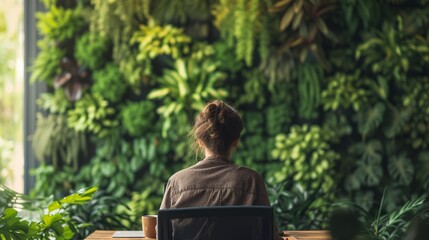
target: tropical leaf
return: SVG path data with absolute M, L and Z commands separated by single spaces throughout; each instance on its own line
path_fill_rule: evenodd
M 404 153 L 403 154 L 389 158 L 388 169 L 390 174 L 394 179 L 398 180 L 403 184 L 407 186 L 412 181 L 414 173 L 414 168 L 412 162 L 407 157 Z
M 361 181 L 362 181 L 368 186 L 375 186 L 379 184 L 381 179 L 383 175 L 383 171 L 381 167 L 381 161 L 372 161 L 370 162 L 360 162 L 358 165 L 358 169 L 356 173 L 356 174 L 360 176 Z
M 370 106 L 366 109 L 362 111 L 358 112 L 357 117 L 358 126 L 358 130 L 361 134 L 365 136 L 367 135 L 381 124 L 385 110 L 385 106 L 382 102 L 378 102 L 372 107 Z
M 366 161 L 381 161 L 382 157 L 382 145 L 380 141 L 376 140 L 370 140 L 369 142 L 360 144 L 357 148 L 362 154 L 362 158 Z
M 382 147 L 381 143 L 377 140 L 372 140 L 367 143 L 363 143 L 359 144 L 356 148 L 362 155 L 360 160 L 357 164 L 358 168 L 355 173 L 357 179 L 363 184 L 369 186 L 373 186 L 377 185 L 380 181 L 383 175 L 383 170 L 381 165 L 382 155 L 381 156 Z
M 357 174 L 360 172 L 356 171 L 348 175 L 346 180 L 345 183 L 345 188 L 349 191 L 356 190 L 360 189 L 361 186 L 364 181 L 364 178 L 361 178 L 364 176 Z
M 385 128 L 383 129 L 386 137 L 391 138 L 395 137 L 397 134 L 401 132 L 408 121 L 410 117 L 411 113 L 411 109 L 399 109 L 392 107 L 390 112 L 389 110 L 388 115 L 387 117 L 386 117 L 389 121 Z

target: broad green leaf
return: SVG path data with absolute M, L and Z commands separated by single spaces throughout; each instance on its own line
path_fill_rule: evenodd
M 147 98 L 149 99 L 153 99 L 162 98 L 166 96 L 170 93 L 170 90 L 167 88 L 162 88 L 160 89 L 153 90 L 148 94 Z
M 407 186 L 409 185 L 409 184 L 412 180 L 414 176 L 414 170 L 413 163 L 407 158 L 405 154 L 400 154 L 402 155 L 391 157 L 393 158 L 389 158 L 388 169 L 390 174 L 401 183 Z
M 385 105 L 381 102 L 377 102 L 373 107 L 369 106 L 367 109 L 359 111 L 357 115 L 358 125 L 358 129 L 361 134 L 365 136 L 369 134 L 369 133 L 380 125 L 383 119 L 384 114 L 385 110 Z
M 364 144 L 363 143 L 363 148 L 362 157 L 364 160 L 369 162 L 371 161 L 375 161 L 380 162 L 382 158 L 382 145 L 380 141 L 376 140 L 371 140 Z
M 3 213 L 2 218 L 7 219 L 5 220 L 16 217 L 18 213 L 15 209 L 11 208 L 6 208 Z
M 43 216 L 43 220 L 44 226 L 45 228 L 49 228 L 52 224 L 62 219 L 64 217 L 60 214 L 56 214 L 50 215 L 52 214 L 47 214 Z
M 366 185 L 369 186 L 374 186 L 378 185 L 383 175 L 383 171 L 381 167 L 381 160 L 374 159 L 370 161 L 363 161 L 359 162 L 358 167 L 358 169 L 356 173 L 357 174 L 361 175 L 365 180 Z
M 51 203 L 48 207 L 49 212 L 51 212 L 60 208 L 61 208 L 61 204 L 57 201 L 55 201 Z
M 54 231 L 57 236 L 61 236 L 62 235 L 64 230 L 61 224 L 62 223 L 56 222 L 54 223 L 52 223 L 51 227 Z

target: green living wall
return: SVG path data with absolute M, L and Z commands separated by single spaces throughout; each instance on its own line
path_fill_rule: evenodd
M 245 132 L 233 160 L 238 164 L 253 168 L 264 176 L 281 226 L 287 228 L 325 228 L 329 205 L 338 201 L 350 200 L 369 212 L 376 212 L 384 195 L 383 211 L 387 212 L 428 191 L 429 182 L 429 0 L 286 0 L 117 0 L 63 1 L 45 0 L 46 11 L 37 14 L 37 28 L 42 37 L 38 44 L 40 51 L 31 69 L 33 81 L 44 81 L 51 89 L 37 100 L 37 104 L 42 109 L 37 120 L 37 129 L 32 136 L 34 153 L 42 164 L 32 172 L 37 177 L 33 194 L 40 196 L 59 195 L 84 186 L 100 186 L 100 204 L 110 217 L 89 216 L 87 222 L 105 221 L 98 228 L 133 224 L 122 221 L 146 213 L 155 213 L 161 201 L 164 184 L 172 173 L 196 162 L 199 158 L 189 149 L 188 132 L 196 113 L 211 99 L 222 99 L 236 106 L 244 116 Z M 122 200 L 125 204 L 106 204 L 113 199 Z M 87 214 L 97 214 L 88 210 Z

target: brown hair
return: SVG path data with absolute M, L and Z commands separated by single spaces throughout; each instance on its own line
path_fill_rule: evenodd
M 195 138 L 195 140 L 200 139 L 208 149 L 216 154 L 222 155 L 226 154 L 235 140 L 239 139 L 241 132 L 243 129 L 243 122 L 237 110 L 236 110 L 225 102 L 218 100 L 210 101 L 197 116 L 192 130 L 192 134 Z

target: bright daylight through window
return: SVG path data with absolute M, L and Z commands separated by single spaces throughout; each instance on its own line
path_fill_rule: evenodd
M 23 0 L 1 0 L 0 9 L 0 108 L 0 184 L 4 184 L 8 187 L 18 192 L 23 192 L 23 181 L 24 164 L 23 143 L 23 94 L 24 90 L 23 49 L 24 36 L 23 31 Z

